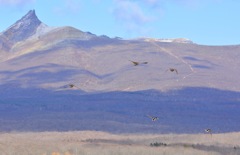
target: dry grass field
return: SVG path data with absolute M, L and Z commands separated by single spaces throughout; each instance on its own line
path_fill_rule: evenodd
M 80 131 L 76 132 L 40 132 L 8 133 L 0 133 L 0 154 L 3 155 L 176 155 L 224 155 L 240 155 L 240 133 L 231 133 L 213 134 L 212 136 L 209 134 L 114 134 L 102 132 L 90 131 Z

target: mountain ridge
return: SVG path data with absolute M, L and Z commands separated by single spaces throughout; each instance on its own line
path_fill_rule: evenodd
M 9 40 L 13 42 L 16 42 L 21 41 L 26 39 L 32 35 L 36 32 L 36 28 L 42 23 L 37 17 L 35 13 L 35 10 L 31 10 L 19 20 L 12 25 L 5 31 L 1 34 L 4 35 Z
M 0 49 L 2 49 L 2 51 L 9 52 L 14 51 L 14 48 L 20 44 L 30 41 L 37 41 L 49 33 L 57 33 L 61 34 L 62 33 L 67 33 L 63 31 L 65 31 L 69 34 L 73 35 L 74 33 L 67 32 L 73 30 L 77 33 L 74 38 L 79 38 L 85 40 L 93 38 L 98 36 L 87 32 L 83 32 L 75 28 L 69 26 L 59 27 L 51 27 L 41 22 L 36 15 L 35 10 L 30 10 L 28 13 L 21 18 L 0 34 Z M 15 51 L 18 50 L 17 48 Z
M 164 40 L 152 38 L 148 39 L 133 39 L 129 40 L 118 38 L 110 38 L 106 36 L 97 36 L 89 32 L 84 32 L 72 27 L 49 27 L 42 23 L 37 26 L 33 24 L 32 30 L 21 38 L 13 36 L 9 38 L 5 35 L 0 34 L 0 112 L 0 131 L 64 131 L 87 130 L 96 130 L 123 133 L 135 132 L 152 133 L 198 133 L 203 132 L 205 128 L 211 128 L 215 133 L 224 132 L 239 131 L 240 127 L 239 123 L 240 117 L 239 113 L 240 89 L 239 77 L 240 73 L 239 67 L 240 63 L 240 45 L 228 46 L 208 46 L 192 43 L 185 39 L 175 40 Z M 147 115 L 160 117 L 158 121 L 152 122 Z M 24 29 L 15 35 L 24 33 Z
M 7 38 L 7 35 L 0 35 L 0 59 L 1 63 L 0 72 L 0 80 L 2 83 L 21 82 L 28 79 L 29 87 L 38 87 L 57 90 L 68 83 L 75 83 L 81 90 L 89 92 L 96 91 L 134 91 L 152 89 L 162 90 L 162 91 L 187 87 L 206 87 L 239 91 L 237 76 L 239 72 L 236 68 L 240 65 L 238 61 L 239 57 L 238 53 L 240 46 L 206 46 L 193 43 L 189 40 L 185 39 L 168 39 L 166 42 L 161 39 L 149 38 L 128 40 L 117 38 L 110 38 L 106 36 L 98 36 L 89 32 L 84 32 L 70 26 L 60 27 L 50 27 L 40 21 L 37 17 L 34 10 L 30 10 L 27 14 L 10 27 L 7 31 L 16 27 L 21 29 L 15 35 L 26 33 L 27 28 L 16 25 L 31 25 L 30 31 L 25 34 L 22 39 Z M 130 61 L 149 62 L 144 65 L 134 66 Z M 176 68 L 179 74 L 175 74 L 169 71 L 169 68 Z M 71 69 L 72 75 L 63 74 L 63 73 Z M 48 71 L 43 73 L 37 78 L 38 73 L 44 70 Z M 41 70 L 31 70 L 32 66 Z M 11 71 L 11 75 L 7 74 L 6 70 Z M 53 77 L 47 76 L 47 73 L 54 75 Z M 36 80 L 30 77 L 35 74 Z M 60 78 L 57 82 L 58 76 L 67 78 Z M 30 18 L 34 20 L 29 22 Z

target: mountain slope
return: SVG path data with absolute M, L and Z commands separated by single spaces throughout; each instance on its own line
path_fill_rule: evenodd
M 0 34 L 0 119 L 0 131 L 42 131 L 97 130 L 116 132 L 158 132 L 162 133 L 177 132 L 202 132 L 204 128 L 211 128 L 217 132 L 239 131 L 239 108 L 240 94 L 239 71 L 240 61 L 240 45 L 218 46 L 206 46 L 195 44 L 186 39 L 157 39 L 151 38 L 127 40 L 95 35 L 89 32 L 84 32 L 72 27 L 50 27 L 40 21 L 32 10 L 8 29 Z M 159 123 L 152 122 L 146 115 L 153 115 L 160 116 Z M 177 69 L 177 72 L 171 72 L 170 68 Z M 69 84 L 75 84 L 72 89 Z M 139 65 L 131 62 L 136 61 Z
M 67 83 L 75 83 L 82 91 L 132 91 L 152 89 L 163 90 L 177 89 L 187 87 L 203 87 L 216 88 L 226 90 L 240 91 L 240 87 L 237 85 L 240 72 L 237 68 L 240 64 L 238 60 L 240 59 L 239 52 L 240 46 L 206 46 L 194 44 L 191 41 L 182 39 L 174 39 L 170 42 L 166 42 L 160 39 L 147 39 L 125 40 L 109 38 L 105 36 L 97 36 L 88 32 L 83 32 L 72 27 L 50 27 L 40 21 L 37 17 L 34 10 L 31 10 L 23 17 L 0 35 L 1 47 L 1 55 L 0 78 L 2 83 L 14 83 L 28 87 L 37 87 L 57 90 Z M 143 64 L 135 67 L 130 61 L 148 62 L 148 64 Z M 177 68 L 179 75 L 169 71 L 169 68 Z M 28 80 L 28 85 L 23 84 L 22 82 Z M 71 71 L 71 74 L 65 74 Z M 47 76 L 50 74 L 54 76 Z
M 187 87 L 205 87 L 222 89 L 227 90 L 239 91 L 238 80 L 239 71 L 237 69 L 239 56 L 238 53 L 240 46 L 222 46 L 216 47 L 204 46 L 193 44 L 165 43 L 134 41 L 117 40 L 107 39 L 103 40 L 101 39 L 83 40 L 66 37 L 60 41 L 55 41 L 46 35 L 46 39 L 32 43 L 31 49 L 27 43 L 17 48 L 16 53 L 9 56 L 8 60 L 1 63 L 1 75 L 6 78 L 1 80 L 4 83 L 10 83 L 13 81 L 21 85 L 21 80 L 28 79 L 29 87 L 33 86 L 46 88 L 57 89 L 68 83 L 75 83 L 81 90 L 88 91 L 131 91 L 151 89 L 166 90 Z M 144 65 L 135 66 L 128 60 L 139 61 L 146 61 L 149 63 Z M 55 76 L 47 76 L 47 74 L 42 74 L 38 77 L 36 74 L 36 79 L 32 79 L 31 75 L 43 72 L 50 73 Z M 171 67 L 177 68 L 179 75 L 166 70 Z M 12 74 L 8 75 L 3 72 L 7 69 Z M 67 72 L 71 70 L 72 75 L 62 73 Z M 64 75 L 66 79 L 57 81 L 58 76 L 61 80 Z M 33 67 L 37 68 L 34 70 L 30 69 Z M 52 66 L 59 66 L 58 69 Z

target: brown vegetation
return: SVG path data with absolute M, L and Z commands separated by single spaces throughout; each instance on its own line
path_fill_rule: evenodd
M 29 154 L 42 155 L 96 155 L 98 154 L 113 155 L 117 154 L 122 155 L 141 155 L 148 154 L 155 155 L 159 154 L 172 155 L 176 154 L 191 155 L 193 154 L 198 155 L 204 155 L 208 154 L 215 155 L 219 155 L 223 154 L 234 155 L 240 153 L 240 141 L 239 143 L 240 133 L 213 134 L 211 137 L 207 134 L 121 134 L 119 135 L 101 132 L 87 131 L 80 131 L 78 132 L 53 132 L 31 133 L 1 133 L 0 146 L 0 153 L 6 155 L 16 155 L 14 154 L 23 155 Z

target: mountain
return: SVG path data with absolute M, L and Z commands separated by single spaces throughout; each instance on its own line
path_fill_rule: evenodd
M 60 90 L 63 86 L 69 83 L 73 83 L 79 87 L 82 91 L 92 92 L 105 91 L 134 91 L 152 89 L 164 91 L 174 89 L 180 89 L 186 87 L 202 87 L 215 88 L 225 90 L 240 91 L 240 87 L 236 85 L 240 71 L 236 69 L 239 65 L 239 45 L 220 46 L 208 46 L 195 44 L 186 39 L 164 39 L 144 38 L 128 40 L 114 38 L 110 38 L 106 36 L 97 36 L 89 32 L 83 32 L 75 28 L 69 26 L 61 27 L 50 27 L 40 21 L 35 14 L 35 10 L 32 10 L 0 35 L 1 45 L 0 57 L 1 63 L 0 72 L 1 70 L 0 79 L 2 83 L 15 83 L 23 87 L 36 87 L 56 90 Z M 144 65 L 134 66 L 129 60 L 149 63 Z M 177 68 L 178 74 L 168 71 L 169 68 Z
M 125 132 L 132 132 L 136 131 L 143 132 L 201 132 L 201 128 L 208 127 L 217 128 L 219 132 L 240 130 L 238 113 L 240 97 L 239 67 L 240 63 L 240 45 L 218 46 L 201 45 L 194 43 L 190 40 L 182 38 L 170 39 L 146 38 L 131 39 L 111 38 L 107 36 L 98 36 L 89 32 L 84 32 L 70 26 L 58 27 L 47 26 L 38 19 L 34 10 L 30 10 L 26 15 L 0 34 L 0 118 L 1 130 L 7 131 L 18 130 L 39 130 L 43 131 L 50 130 L 101 130 Z M 153 125 L 145 115 L 157 115 L 166 116 L 159 120 L 161 123 Z M 138 62 L 139 66 L 135 64 L 130 61 Z M 75 84 L 72 88 L 68 84 Z M 177 69 L 172 72 L 170 68 Z
M 42 23 L 37 17 L 34 10 L 30 10 L 29 12 L 14 24 L 7 29 L 7 30 L 3 32 L 3 37 L 7 38 L 9 41 L 14 42 L 22 41 L 28 38 L 34 34 L 36 33 L 36 31 L 38 28 Z

